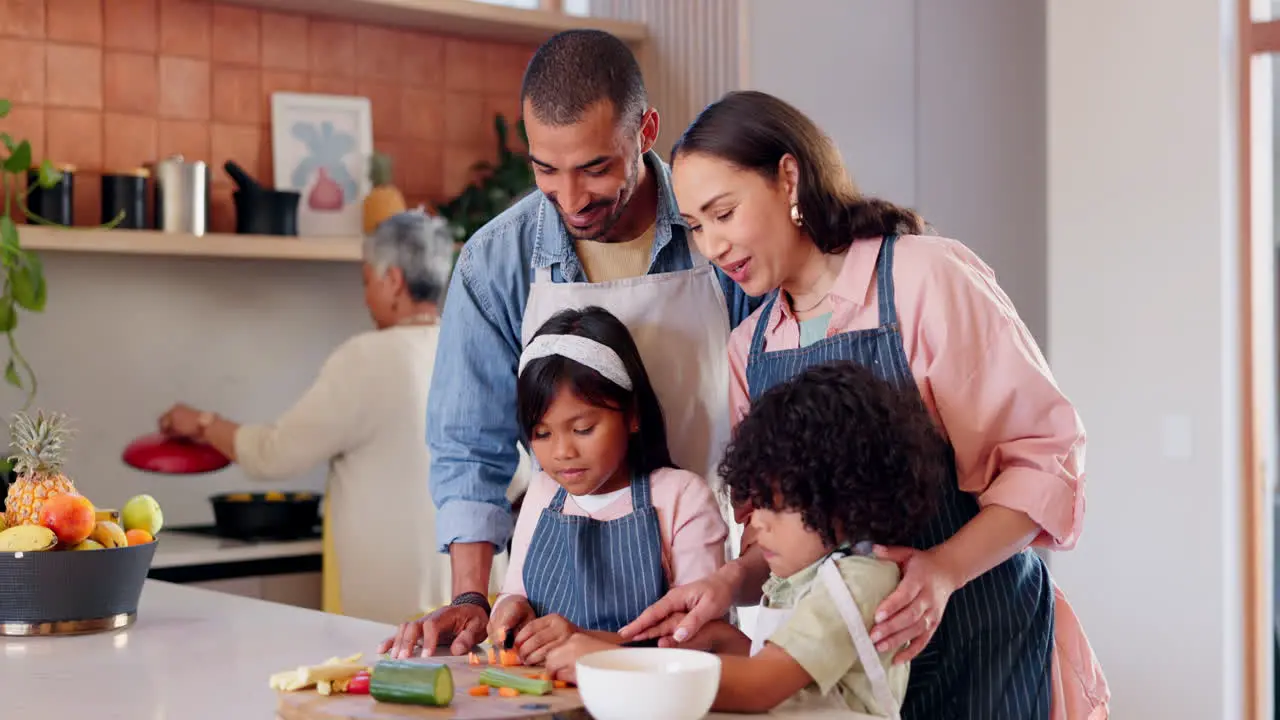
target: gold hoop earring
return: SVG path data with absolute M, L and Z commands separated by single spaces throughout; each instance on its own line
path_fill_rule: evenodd
M 798 227 L 803 227 L 803 216 L 797 203 L 793 203 L 790 208 L 790 218 L 794 225 Z

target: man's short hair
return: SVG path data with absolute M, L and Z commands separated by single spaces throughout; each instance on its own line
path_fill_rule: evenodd
M 637 127 L 649 105 L 640 66 L 630 48 L 618 38 L 604 31 L 588 29 L 578 29 L 559 32 L 539 47 L 530 61 L 523 77 L 521 101 L 528 100 L 538 120 L 556 126 L 570 125 L 579 121 L 587 109 L 603 99 L 609 101 L 615 110 L 619 124 L 632 123 Z

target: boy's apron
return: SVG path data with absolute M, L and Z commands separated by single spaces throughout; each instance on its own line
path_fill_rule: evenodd
M 727 345 L 729 334 L 728 306 L 713 266 L 686 242 L 691 261 L 691 269 L 597 283 L 581 282 L 553 282 L 551 268 L 536 268 L 522 322 L 522 344 L 526 346 L 536 331 L 558 311 L 596 306 L 604 308 L 626 325 L 636 344 L 663 411 L 672 459 L 679 467 L 704 477 L 714 491 L 720 487 L 716 469 L 730 434 L 728 395 L 729 379 Z M 721 499 L 721 509 L 730 530 L 729 549 L 737 549 L 741 527 L 735 524 L 727 502 Z M 540 223 L 560 223 L 560 219 L 544 205 Z
M 935 635 L 912 663 L 910 681 L 901 715 L 909 719 L 966 718 L 970 720 L 1033 720 L 1049 718 L 1054 619 L 1054 594 L 1047 568 L 1037 554 L 1025 549 L 966 585 L 951 596 Z M 893 258 L 897 236 L 884 237 L 876 265 L 879 328 L 840 333 L 808 346 L 791 350 L 765 351 L 765 331 L 778 291 L 765 303 L 753 335 L 746 372 L 752 401 L 774 386 L 787 381 L 813 366 L 840 360 L 855 361 L 904 391 L 919 393 L 902 343 L 894 299 Z M 948 450 L 947 459 L 953 470 L 939 511 L 912 544 L 917 549 L 930 549 L 947 540 L 980 511 L 976 498 L 960 490 L 954 467 L 954 452 Z
M 753 637 L 750 653 L 753 657 L 763 648 L 764 642 L 788 621 L 802 597 L 812 589 L 814 583 L 821 582 L 833 600 L 852 638 L 861 664 L 870 682 L 876 702 L 886 714 L 875 716 L 851 710 L 837 688 L 824 696 L 809 687 L 779 707 L 774 712 L 794 712 L 818 710 L 843 711 L 840 716 L 853 720 L 869 720 L 873 718 L 885 718 L 900 720 L 899 706 L 894 698 L 881 660 L 870 638 L 852 590 L 844 581 L 836 564 L 835 556 L 829 556 L 819 567 L 816 579 L 797 597 L 791 608 L 758 607 L 756 618 L 756 633 Z M 825 712 L 823 717 L 833 717 Z
M 537 616 L 558 614 L 584 630 L 614 632 L 629 623 L 666 593 L 668 585 L 663 565 L 663 546 L 657 511 L 652 505 L 649 478 L 642 476 L 631 479 L 632 513 L 608 522 L 562 512 L 567 493 L 563 487 L 557 490 L 550 504 L 542 511 L 531 539 L 523 569 L 523 579 L 528 599 Z

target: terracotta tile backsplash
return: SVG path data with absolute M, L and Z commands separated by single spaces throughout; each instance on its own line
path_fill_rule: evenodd
M 100 174 L 125 170 L 173 153 L 210 162 L 214 181 L 212 230 L 228 232 L 234 228 L 230 181 L 221 165 L 231 158 L 267 185 L 272 185 L 270 95 L 276 92 L 311 92 L 364 96 L 372 102 L 375 148 L 394 157 L 396 182 L 411 203 L 443 201 L 460 190 L 469 179 L 471 165 L 493 154 L 492 118 L 499 112 L 513 120 L 519 111 L 518 88 L 532 46 L 467 39 L 303 15 L 271 12 L 202 0 L 0 0 L 0 96 L 15 103 L 9 118 L 0 121 L 0 130 L 30 140 L 37 157 L 75 165 L 76 224 L 91 225 L 100 221 Z

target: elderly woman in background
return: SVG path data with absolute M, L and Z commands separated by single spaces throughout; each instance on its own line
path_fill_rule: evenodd
M 428 490 L 429 457 L 425 439 L 425 411 L 439 333 L 439 308 L 451 273 L 453 241 L 443 221 L 416 210 L 388 217 L 363 244 L 363 279 L 366 303 L 377 329 L 352 336 L 330 355 L 311 386 L 294 405 L 272 424 L 243 424 L 178 403 L 159 419 L 160 430 L 169 435 L 208 443 L 239 464 L 252 478 L 271 480 L 293 477 L 323 462 L 329 463 L 324 520 L 324 610 L 396 625 L 450 601 L 449 562 L 434 547 L 435 512 Z M 495 566 L 493 588 L 504 572 Z

